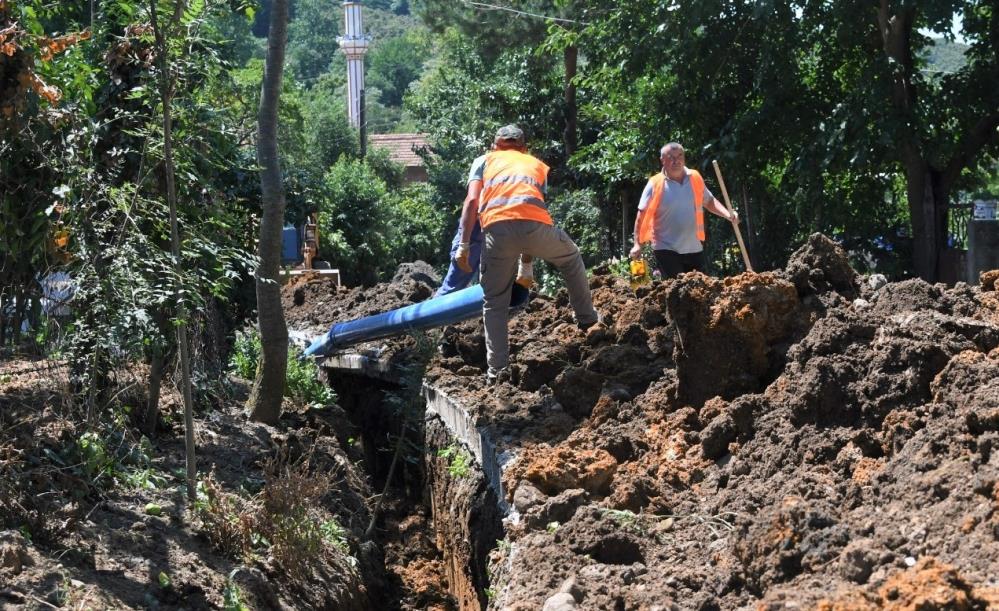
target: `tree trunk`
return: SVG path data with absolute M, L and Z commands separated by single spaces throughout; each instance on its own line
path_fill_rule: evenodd
M 949 186 L 945 185 L 941 172 L 932 168 L 921 158 L 914 156 L 906 160 L 907 199 L 913 238 L 913 262 L 916 275 L 928 282 L 935 282 L 939 276 L 939 266 L 941 251 L 946 247 Z
M 258 322 L 261 338 L 261 360 L 248 403 L 251 420 L 274 424 L 279 420 L 286 376 L 288 345 L 288 334 L 280 299 L 279 267 L 285 200 L 277 143 L 278 109 L 287 34 L 288 0 L 273 0 L 267 54 L 258 121 L 257 157 L 261 170 L 262 210 L 258 253 L 260 262 L 256 279 Z
M 164 374 L 166 361 L 162 350 L 156 350 L 151 358 L 147 402 L 145 412 L 143 419 L 143 432 L 151 439 L 155 436 L 159 414 L 159 403 L 161 392 L 162 381 Z
M 565 89 L 564 95 L 565 111 L 564 145 L 567 159 L 573 155 L 577 148 L 577 115 L 576 88 L 574 81 L 577 71 L 578 47 L 573 45 L 564 49 Z
M 156 43 L 160 75 L 160 81 L 164 146 L 163 150 L 167 200 L 169 209 L 171 237 L 171 248 L 176 275 L 175 298 L 177 305 L 177 340 L 181 363 L 181 388 L 184 401 L 186 465 L 187 469 L 187 492 L 189 505 L 193 506 L 196 500 L 196 467 L 190 356 L 187 331 L 188 311 L 183 296 L 180 278 L 182 277 L 180 240 L 177 213 L 177 197 L 173 153 L 171 104 L 174 83 L 170 74 L 169 49 L 166 35 L 158 24 L 156 0 L 150 0 L 150 19 Z M 177 0 L 172 23 L 178 23 L 182 13 L 184 4 L 183 0 Z

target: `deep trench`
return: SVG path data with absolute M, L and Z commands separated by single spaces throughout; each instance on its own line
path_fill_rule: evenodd
M 387 492 L 402 506 L 411 506 L 410 514 L 430 514 L 433 539 L 444 560 L 448 591 L 458 611 L 483 610 L 488 606 L 489 579 L 487 569 L 489 552 L 504 538 L 501 503 L 497 491 L 480 464 L 481 448 L 468 448 L 469 435 L 426 408 L 427 389 L 420 387 L 406 410 L 399 407 L 399 395 L 415 391 L 404 386 L 391 370 L 370 367 L 370 363 L 352 363 L 347 367 L 325 368 L 325 377 L 338 396 L 338 402 L 356 427 L 364 458 L 364 466 L 376 494 L 381 493 L 389 476 L 401 429 L 405 426 L 408 433 L 402 456 L 397 462 Z M 383 504 L 376 523 L 375 540 L 384 545 L 378 536 L 386 516 L 387 506 Z M 454 462 L 457 452 L 477 459 L 468 464 Z M 388 599 L 400 600 L 401 591 L 382 595 Z

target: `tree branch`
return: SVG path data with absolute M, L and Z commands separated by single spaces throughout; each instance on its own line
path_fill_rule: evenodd
M 995 111 L 990 114 L 980 118 L 972 128 L 963 136 L 959 144 L 957 153 L 951 158 L 943 172 L 943 183 L 949 188 L 957 179 L 963 169 L 969 165 L 973 157 L 988 144 L 999 138 L 999 111 Z

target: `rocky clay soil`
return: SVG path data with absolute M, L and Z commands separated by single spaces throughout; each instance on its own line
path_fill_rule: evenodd
M 503 484 L 513 509 L 505 521 L 506 537 L 492 552 L 490 608 L 507 610 L 632 609 L 999 609 L 999 271 L 983 274 L 980 285 L 948 287 L 912 280 L 895 283 L 856 274 L 843 251 L 823 236 L 813 235 L 782 270 L 720 279 L 694 274 L 632 290 L 625 281 L 597 269 L 590 284 L 604 324 L 584 334 L 574 326 L 564 291 L 553 298 L 538 296 L 511 320 L 511 380 L 491 388 L 484 383 L 485 352 L 481 321 L 448 327 L 425 380 L 466 406 L 480 425 L 489 425 L 502 450 L 516 457 L 504 467 Z M 338 307 L 313 308 L 318 287 L 300 288 L 299 312 L 290 307 L 290 319 L 323 328 L 368 304 L 377 312 L 418 300 L 432 289 L 420 281 L 400 277 L 394 284 L 338 295 Z M 406 343 L 388 340 L 365 349 L 404 355 Z

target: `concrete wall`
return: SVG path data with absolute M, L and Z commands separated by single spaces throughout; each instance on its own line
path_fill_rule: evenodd
M 999 220 L 971 220 L 969 224 L 968 238 L 969 244 L 967 259 L 968 280 L 969 284 L 978 284 L 980 272 L 999 269 Z

